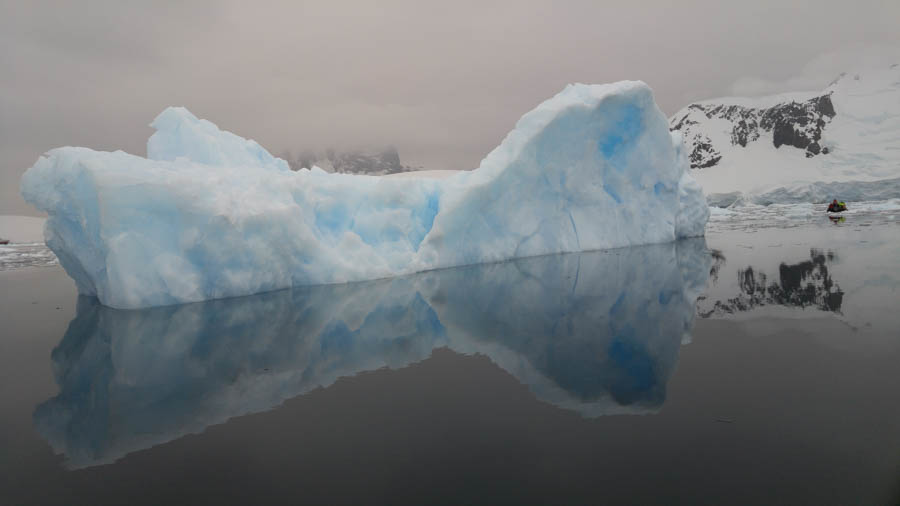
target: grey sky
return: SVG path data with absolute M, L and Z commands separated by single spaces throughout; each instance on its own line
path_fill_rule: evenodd
M 659 106 L 669 115 L 692 100 L 736 93 L 760 93 L 807 87 L 820 88 L 844 66 L 900 58 L 900 1 L 685 1 L 497 2 L 460 0 L 451 2 L 390 1 L 354 2 L 169 2 L 103 1 L 57 2 L 0 0 L 0 214 L 36 214 L 18 195 L 19 177 L 43 151 L 66 144 L 144 154 L 149 122 L 167 105 L 182 105 L 223 128 L 254 139 L 272 151 L 396 145 L 404 161 L 434 168 L 472 168 L 500 141 L 519 116 L 572 81 L 596 83 L 628 79 L 643 79 L 654 89 Z

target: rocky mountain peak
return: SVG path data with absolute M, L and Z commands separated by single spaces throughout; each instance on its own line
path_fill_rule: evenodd
M 380 149 L 370 150 L 355 149 L 340 151 L 333 149 L 329 149 L 319 153 L 307 150 L 302 152 L 295 158 L 288 153 L 282 155 L 281 157 L 288 161 L 292 171 L 316 166 L 328 172 L 355 174 L 382 175 L 420 170 L 420 168 L 403 165 L 397 149 L 392 146 Z
M 761 108 L 735 104 L 708 102 L 692 104 L 670 120 L 670 130 L 681 131 L 689 149 L 689 159 L 692 168 L 701 169 L 717 165 L 723 156 L 710 137 L 710 123 L 719 120 L 716 126 L 721 126 L 721 122 L 728 122 L 731 146 L 747 147 L 750 142 L 771 141 L 775 148 L 787 146 L 805 150 L 806 157 L 828 153 L 828 148 L 821 145 L 822 132 L 836 115 L 830 92 L 804 100 L 792 100 Z

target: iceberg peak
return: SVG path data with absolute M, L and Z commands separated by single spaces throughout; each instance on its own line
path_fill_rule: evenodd
M 162 161 L 173 161 L 179 158 L 184 158 L 193 162 L 214 166 L 251 166 L 284 171 L 290 170 L 287 162 L 273 156 L 254 140 L 245 139 L 231 132 L 221 130 L 212 122 L 198 118 L 186 108 L 170 106 L 161 112 L 149 125 L 157 130 L 149 139 L 147 145 L 147 159 Z

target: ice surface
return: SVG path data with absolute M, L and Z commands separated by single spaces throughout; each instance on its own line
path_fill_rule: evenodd
M 126 454 L 186 435 L 244 414 L 268 410 L 293 397 L 333 384 L 339 378 L 387 367 L 397 369 L 428 358 L 436 347 L 447 347 L 459 353 L 484 355 L 529 388 L 539 400 L 588 416 L 655 412 L 662 406 L 681 346 L 694 321 L 694 303 L 706 285 L 711 260 L 704 239 L 696 239 L 606 251 L 547 256 L 433 271 L 393 279 L 350 284 L 303 287 L 239 298 L 129 311 L 101 307 L 94 298 L 80 297 L 76 316 L 51 356 L 60 393 L 37 408 L 33 417 L 38 431 L 75 468 L 112 462 Z
M 850 203 L 863 202 L 886 201 L 894 199 L 900 199 L 900 178 L 872 181 L 849 181 L 805 183 L 782 187 L 760 194 L 744 194 L 739 192 L 707 194 L 707 202 L 711 207 L 726 208 L 753 205 L 767 206 L 774 204 L 824 204 L 836 199 Z
M 55 255 L 42 243 L 12 243 L 5 245 L 0 245 L 0 271 L 16 270 L 24 268 L 53 266 L 58 263 Z
M 157 130 L 149 139 L 147 145 L 147 158 L 152 160 L 169 161 L 183 158 L 208 165 L 221 166 L 247 166 L 284 171 L 290 171 L 287 161 L 273 156 L 255 141 L 242 138 L 230 132 L 219 130 L 216 125 L 206 120 L 199 119 L 184 107 L 168 107 L 149 125 Z
M 702 192 L 688 173 L 679 137 L 672 137 L 648 87 L 639 81 L 604 85 L 572 85 L 523 116 L 501 144 L 484 159 L 478 169 L 443 178 L 386 178 L 326 173 L 318 168 L 293 172 L 255 143 L 223 131 L 180 108 L 168 108 L 152 124 L 158 131 L 148 141 L 148 158 L 76 148 L 59 148 L 48 153 L 23 175 L 22 192 L 26 200 L 49 214 L 45 238 L 82 294 L 96 295 L 105 306 L 137 308 L 250 294 L 293 286 L 358 281 L 439 268 L 529 256 L 663 242 L 702 234 L 709 213 Z
M 827 203 L 835 199 L 850 202 L 886 200 L 900 198 L 900 177 L 877 181 L 868 181 L 820 182 L 794 185 L 780 188 L 758 195 L 751 196 L 747 199 L 756 204 L 765 205 L 776 203 L 786 204 L 807 202 L 812 203 Z
M 726 193 L 706 193 L 707 202 L 711 209 L 711 212 L 714 212 L 712 208 L 728 208 L 736 203 L 744 197 L 743 193 L 739 192 L 730 192 Z
M 859 201 L 848 202 L 849 209 L 835 216 L 825 212 L 828 205 L 807 203 L 759 205 L 749 202 L 742 202 L 726 208 L 710 207 L 711 214 L 707 227 L 707 234 L 717 234 L 724 231 L 748 233 L 754 234 L 766 229 L 794 229 L 806 227 L 827 227 L 827 230 L 818 232 L 824 237 L 832 237 L 836 228 L 846 226 L 858 231 L 870 227 L 886 225 L 894 228 L 900 218 L 900 198 L 881 201 Z M 833 222 L 828 217 L 843 218 L 842 222 Z

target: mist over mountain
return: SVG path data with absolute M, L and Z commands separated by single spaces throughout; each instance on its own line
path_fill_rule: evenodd
M 296 171 L 302 168 L 311 169 L 314 165 L 328 172 L 352 174 L 383 175 L 422 170 L 422 167 L 403 165 L 396 147 L 390 146 L 379 149 L 351 149 L 342 151 L 331 148 L 323 151 L 301 150 L 295 157 L 289 152 L 283 153 L 280 157 L 288 162 L 291 169 Z

